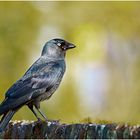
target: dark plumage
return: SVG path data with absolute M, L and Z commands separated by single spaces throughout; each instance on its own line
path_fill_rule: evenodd
M 0 131 L 6 130 L 5 129 L 11 118 L 12 118 L 16 111 L 20 109 L 23 105 L 27 105 L 38 119 L 40 119 L 39 118 L 34 109 L 34 106 L 42 116 L 47 120 L 46 116 L 41 112 L 40 107 L 40 101 L 44 101 L 45 99 L 49 99 L 58 87 L 60 83 L 65 72 L 65 55 L 67 50 L 75 47 L 74 45 L 64 40 L 60 39 L 55 39 L 48 41 L 43 48 L 41 56 L 29 69 L 23 76 L 22 78 L 18 80 L 15 84 L 11 86 L 5 95 L 5 100 L 1 103 L 0 108 L 0 115 L 4 115 L 3 116 L 0 123 Z

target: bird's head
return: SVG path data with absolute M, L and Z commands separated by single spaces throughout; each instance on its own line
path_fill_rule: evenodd
M 66 41 L 62 39 L 53 39 L 49 41 L 48 41 L 43 48 L 42 52 L 42 56 L 46 56 L 54 58 L 58 58 L 65 57 L 66 51 L 68 50 L 76 47 L 75 45 Z

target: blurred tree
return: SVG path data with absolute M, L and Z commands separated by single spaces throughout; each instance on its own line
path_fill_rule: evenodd
M 0 93 L 1 101 L 4 93 L 11 84 L 17 80 L 25 70 L 25 66 L 27 65 L 29 57 L 30 52 L 33 48 L 33 44 L 32 43 L 36 36 L 36 34 L 39 28 L 39 15 L 38 11 L 34 8 L 32 4 L 28 2 L 0 2 L 0 53 L 1 51 L 0 60 L 0 64 L 1 68 L 0 73 L 1 80 L 0 85 Z
M 139 48 L 140 44 L 139 38 L 140 34 L 140 2 L 62 2 L 45 2 L 0 2 L 0 53 L 1 51 L 0 60 L 1 58 L 0 65 L 1 66 L 0 73 L 1 80 L 0 85 L 1 98 L 5 90 L 25 72 L 28 61 L 31 59 L 30 53 L 35 51 L 33 49 L 33 41 L 36 42 L 36 35 L 39 34 L 38 40 L 43 44 L 47 40 L 51 38 L 61 37 L 71 41 L 78 46 L 75 51 L 69 52 L 67 61 L 70 62 L 67 69 L 67 78 L 69 75 L 75 75 L 70 79 L 66 78 L 62 81 L 65 83 L 58 92 L 62 92 L 62 94 L 55 94 L 48 103 L 43 103 L 43 109 L 45 109 L 49 117 L 49 118 L 62 119 L 64 121 L 76 120 L 75 118 L 81 119 L 82 113 L 88 117 L 88 113 L 82 108 L 80 108 L 81 101 L 77 94 L 81 88 L 79 83 L 74 87 L 76 81 L 76 70 L 79 69 L 78 73 L 82 75 L 87 63 L 93 65 L 96 63 L 100 63 L 102 67 L 107 69 L 109 74 L 109 80 L 101 83 L 105 85 L 109 84 L 108 94 L 104 93 L 107 97 L 105 102 L 103 102 L 102 109 L 99 115 L 99 119 L 104 119 L 116 121 L 140 122 L 139 115 L 139 104 L 140 100 L 139 96 L 140 72 L 139 73 L 140 64 L 139 60 L 140 52 Z M 21 110 L 15 118 L 26 118 L 27 115 L 30 119 L 34 118 L 30 111 L 26 112 Z M 97 112 L 88 112 L 94 117 Z M 98 85 L 98 89 L 104 85 Z M 84 96 L 90 96 L 86 92 Z M 91 109 L 93 108 L 93 104 L 90 105 Z M 94 92 L 93 99 L 96 95 Z M 88 84 L 89 81 L 84 81 Z

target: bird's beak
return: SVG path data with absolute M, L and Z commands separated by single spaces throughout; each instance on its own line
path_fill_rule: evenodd
M 75 45 L 70 43 L 67 47 L 66 50 L 75 48 L 76 46 Z

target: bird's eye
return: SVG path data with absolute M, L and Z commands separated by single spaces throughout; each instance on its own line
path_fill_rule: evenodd
M 56 44 L 60 47 L 65 45 L 65 42 L 60 42 L 62 43 L 58 43 Z
M 61 43 L 57 43 L 57 44 L 60 48 L 61 44 Z

